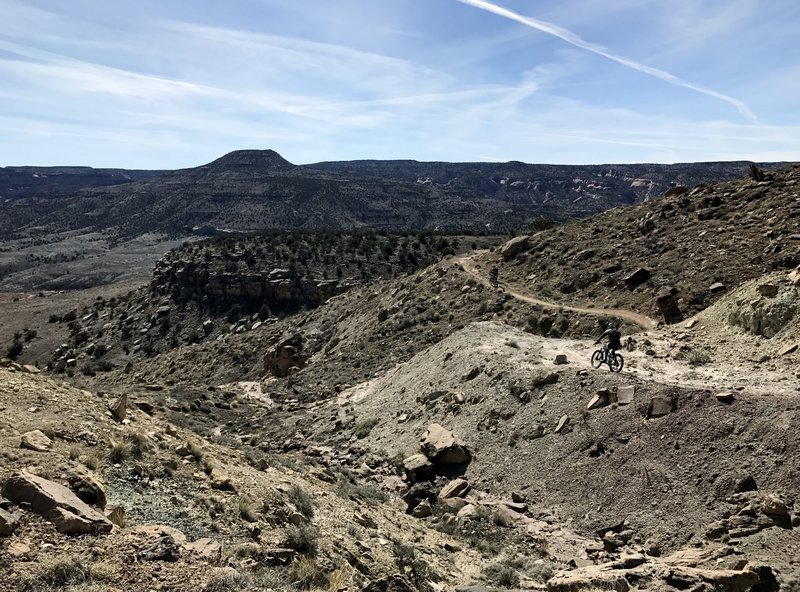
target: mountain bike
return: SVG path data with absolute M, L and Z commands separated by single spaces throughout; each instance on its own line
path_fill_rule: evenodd
M 596 369 L 600 367 L 604 363 L 608 364 L 610 371 L 620 373 L 624 365 L 624 360 L 621 354 L 617 353 L 612 354 L 610 350 L 605 346 L 600 349 L 594 351 L 591 357 L 591 366 Z

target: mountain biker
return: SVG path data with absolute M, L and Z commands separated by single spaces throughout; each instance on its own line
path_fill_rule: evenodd
M 489 272 L 489 280 L 491 285 L 495 287 L 498 285 L 499 269 L 497 265 L 493 265 Z
M 617 349 L 621 349 L 621 334 L 614 323 L 608 323 L 607 328 L 595 342 L 595 344 L 599 344 L 604 337 L 608 337 L 608 343 L 606 347 L 609 351 L 612 359 Z

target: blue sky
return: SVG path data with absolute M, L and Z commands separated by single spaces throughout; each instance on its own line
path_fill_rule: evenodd
M 800 4 L 795 0 L 492 0 L 143 0 L 0 0 L 0 165 L 82 165 L 133 168 L 176 168 L 200 165 L 236 148 L 273 148 L 295 163 L 366 158 L 465 161 L 520 161 L 556 163 L 677 162 L 712 160 L 800 160 Z

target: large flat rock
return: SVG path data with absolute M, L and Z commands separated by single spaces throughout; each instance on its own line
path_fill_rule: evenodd
M 110 532 L 114 526 L 105 516 L 82 501 L 66 487 L 23 470 L 10 476 L 3 485 L 2 495 L 15 504 L 28 503 L 32 511 L 54 524 L 59 532 L 67 534 L 82 534 Z

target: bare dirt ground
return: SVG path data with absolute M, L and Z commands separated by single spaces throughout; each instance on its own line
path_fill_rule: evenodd
M 4 455 L 0 479 L 26 467 L 61 483 L 77 470 L 91 469 L 104 481 L 110 505 L 125 507 L 130 523 L 105 537 L 63 537 L 28 512 L 14 536 L 0 540 L 0 564 L 9 590 L 38 590 L 19 583 L 39 580 L 57 556 L 74 555 L 95 569 L 83 583 L 104 590 L 344 589 L 387 590 L 386 577 L 401 576 L 405 590 L 441 591 L 472 583 L 533 590 L 678 589 L 773 590 L 797 586 L 800 513 L 800 476 L 795 459 L 800 452 L 796 352 L 787 350 L 800 336 L 793 316 L 774 336 L 755 335 L 730 322 L 744 310 L 771 310 L 794 292 L 784 271 L 746 284 L 697 316 L 675 325 L 654 327 L 643 315 L 622 309 L 560 304 L 530 292 L 524 282 L 501 282 L 502 292 L 489 289 L 484 270 L 496 253 L 480 253 L 473 259 L 453 259 L 407 276 L 353 290 L 312 311 L 249 332 L 174 350 L 136 364 L 132 371 L 72 379 L 93 386 L 85 392 L 51 378 L 0 370 L 0 448 Z M 429 487 L 432 516 L 412 517 L 401 496 L 414 489 L 402 466 L 433 422 L 443 425 L 461 439 L 472 455 L 468 466 L 437 472 Z M 622 317 L 636 343 L 621 374 L 589 367 L 593 339 L 563 336 L 592 334 L 599 318 Z M 286 379 L 267 375 L 262 357 L 281 337 L 302 334 L 308 365 Z M 65 297 L 71 306 L 96 297 L 90 292 L 3 302 L 7 323 L 41 317 Z M 164 527 L 141 528 L 166 522 L 188 539 L 178 562 L 138 560 Z M 435 496 L 455 477 L 465 478 L 473 489 L 462 502 L 473 507 L 473 516 L 459 516 Z M 47 453 L 19 448 L 21 434 L 39 428 L 54 441 Z M 187 544 L 203 537 L 221 544 L 221 558 L 196 557 Z M 130 397 L 128 422 L 115 422 L 106 409 L 122 393 Z M 288 546 L 288 566 L 270 563 Z M 311 536 L 318 543 L 312 554 L 298 538 Z M 763 296 L 765 282 L 778 285 L 778 296 Z M 314 515 L 297 516 L 309 496 Z M 624 404 L 613 398 L 632 389 L 632 399 Z M 543 337 L 541 318 L 551 318 Z

